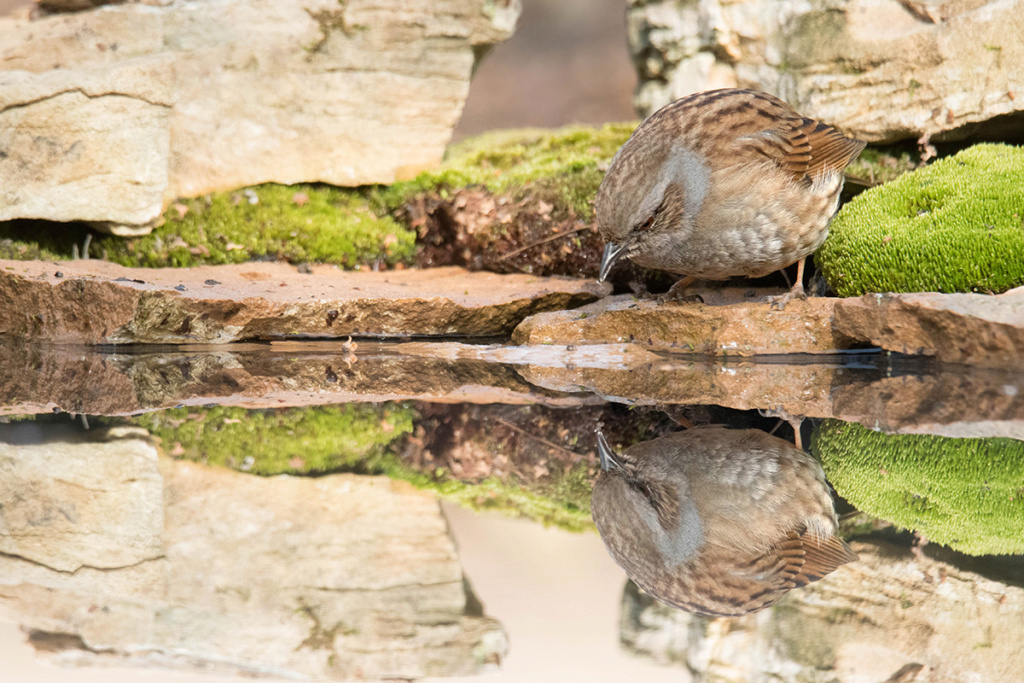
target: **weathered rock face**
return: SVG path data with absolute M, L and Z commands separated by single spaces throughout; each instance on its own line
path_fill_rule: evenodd
M 469 272 L 456 268 L 378 272 L 347 272 L 324 266 L 302 275 L 292 265 L 267 263 L 201 267 L 189 269 L 128 269 L 109 262 L 84 260 L 59 263 L 0 261 L 0 335 L 67 343 L 213 343 L 292 336 L 334 338 L 355 335 L 392 336 L 421 335 L 507 335 L 527 314 L 582 305 L 599 297 L 607 289 L 593 281 Z
M 155 448 L 138 435 L 123 431 L 100 443 L 71 436 L 30 446 L 5 444 L 0 451 L 3 482 L 14 481 L 46 495 L 28 501 L 23 489 L 0 489 L 5 515 L 0 531 L 0 613 L 20 623 L 41 653 L 63 664 L 116 663 L 129 666 L 151 665 L 281 677 L 350 679 L 405 679 L 475 673 L 499 664 L 508 646 L 501 625 L 485 616 L 466 584 L 446 522 L 435 498 L 384 478 L 336 475 L 314 479 L 285 477 L 263 478 L 184 463 L 158 462 Z M 34 425 L 6 428 L 5 436 Z
M 839 3 L 823 0 L 801 3 L 788 0 L 702 0 L 629 0 L 630 43 L 642 84 L 636 102 L 644 115 L 687 93 L 719 87 L 755 87 L 780 96 L 805 115 L 821 119 L 869 142 L 889 142 L 909 138 L 954 140 L 976 135 L 990 139 L 1020 139 L 1024 116 L 1024 44 L 1012 37 L 1024 33 L 1024 4 L 1019 0 L 853 0 Z
M 685 664 L 698 680 L 718 683 L 779 681 L 809 683 L 877 681 L 966 683 L 979 680 L 1007 683 L 1019 680 L 1024 661 L 1016 636 L 1024 623 L 1024 591 L 1018 585 L 1002 583 L 946 563 L 912 555 L 910 551 L 881 542 L 853 542 L 860 561 L 842 567 L 825 579 L 793 593 L 772 609 L 741 618 L 708 620 L 662 605 L 628 585 L 625 593 L 620 624 L 621 641 L 629 651 L 665 663 Z
M 996 296 L 976 294 L 909 293 L 868 295 L 840 300 L 835 309 L 835 327 L 843 333 L 896 352 L 933 356 L 942 361 L 994 367 L 1020 368 L 1024 359 L 1024 286 Z
M 322 181 L 344 186 L 391 182 L 438 163 L 460 114 L 477 54 L 511 34 L 519 11 L 519 0 L 447 0 L 436 2 L 315 0 L 301 5 L 266 0 L 218 0 L 213 2 L 110 5 L 79 13 L 42 16 L 36 20 L 0 18 L 0 149 L 0 221 L 19 217 L 103 222 L 124 233 L 144 231 L 170 199 L 263 182 Z

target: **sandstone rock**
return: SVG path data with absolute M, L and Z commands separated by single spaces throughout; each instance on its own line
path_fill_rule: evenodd
M 825 579 L 791 593 L 773 609 L 736 619 L 703 619 L 660 604 L 629 586 L 624 593 L 620 633 L 624 648 L 638 655 L 687 666 L 698 680 L 719 683 L 729 681 L 759 683 L 775 681 L 808 683 L 878 681 L 965 683 L 978 680 L 1006 683 L 1019 680 L 1024 658 L 1014 638 L 1024 620 L 1024 592 L 1015 581 L 1009 584 L 947 563 L 913 555 L 910 551 L 880 541 L 852 543 L 861 561 L 842 567 Z
M 174 74 L 171 61 L 159 55 L 126 63 L 116 63 L 82 73 L 75 79 L 61 69 L 34 75 L 26 71 L 0 71 L 0 122 L 0 146 L 6 154 L 0 160 L 0 220 L 24 217 L 69 221 L 79 220 L 140 225 L 152 221 L 159 212 L 168 181 L 169 117 L 174 96 L 169 81 Z
M 1019 0 L 853 0 L 839 4 L 823 0 L 800 3 L 787 0 L 693 1 L 680 3 L 673 0 L 631 0 L 628 18 L 631 48 L 642 82 L 635 102 L 645 116 L 670 101 L 691 92 L 719 87 L 755 87 L 779 96 L 804 114 L 838 126 L 850 135 L 872 142 L 891 142 L 908 138 L 955 140 L 973 137 L 1020 140 L 1024 110 L 1024 45 L 1010 37 L 1024 33 L 1024 4 Z
M 149 581 L 118 581 L 122 574 L 138 575 L 138 566 L 111 566 L 104 572 L 45 570 L 4 547 L 4 569 L 35 568 L 0 574 L 0 614 L 19 622 L 42 655 L 62 664 L 109 664 L 182 668 L 235 674 L 318 679 L 406 679 L 476 673 L 499 664 L 507 648 L 504 632 L 494 620 L 484 617 L 462 574 L 456 550 L 436 499 L 381 477 L 334 475 L 315 479 L 286 477 L 263 478 L 178 462 L 164 462 L 155 476 L 156 488 L 145 500 L 161 512 L 163 522 L 155 536 L 160 549 L 159 569 Z M 5 446 L 19 453 L 18 471 L 33 472 L 56 457 L 74 458 L 94 446 L 60 440 L 31 446 Z M 129 438 L 110 442 L 108 451 L 122 455 L 148 448 L 150 465 L 157 464 L 149 442 Z M 88 537 L 97 548 L 120 541 L 117 523 L 106 523 Z M 4 540 L 33 529 L 33 519 L 8 518 L 0 533 Z M 113 487 L 107 493 L 110 500 L 131 501 Z M 82 544 L 74 539 L 62 543 L 71 550 Z M 59 533 L 49 540 L 56 548 L 62 545 Z M 125 476 L 131 473 L 131 460 L 123 460 Z
M 924 293 L 878 294 L 840 300 L 836 305 L 834 324 L 840 332 L 896 352 L 933 356 L 941 361 L 995 367 L 1019 368 L 1024 366 L 1024 288 L 1017 288 L 1000 295 Z
M 527 314 L 577 306 L 594 300 L 606 290 L 601 285 L 587 280 L 467 272 L 457 268 L 379 272 L 346 272 L 330 267 L 314 267 L 311 274 L 301 274 L 288 264 L 247 264 L 179 269 L 129 269 L 104 261 L 84 260 L 59 263 L 0 261 L 0 335 L 65 343 L 223 343 L 237 340 L 294 337 L 338 338 L 353 335 L 392 336 L 425 335 L 507 335 Z
M 697 304 L 662 304 L 651 299 L 642 300 L 626 295 L 608 298 L 579 309 L 542 314 L 524 320 L 513 333 L 513 341 L 518 344 L 538 344 L 635 343 L 653 350 L 670 350 L 693 353 L 744 356 L 773 354 L 826 353 L 848 347 L 852 340 L 834 331 L 831 322 L 834 299 L 817 297 L 789 302 L 782 311 L 760 301 L 720 306 Z
M 0 17 L 0 144 L 6 153 L 0 160 L 0 220 L 22 217 L 105 222 L 123 234 L 144 231 L 170 199 L 263 182 L 321 181 L 346 186 L 391 182 L 438 163 L 459 117 L 477 54 L 511 34 L 520 6 L 516 0 L 449 0 L 427 3 L 314 0 L 301 6 L 264 0 L 221 0 L 200 3 L 116 4 L 71 14 L 43 15 L 34 20 Z

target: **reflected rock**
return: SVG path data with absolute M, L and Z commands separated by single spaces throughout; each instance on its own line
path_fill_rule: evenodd
M 916 368 L 909 374 L 882 378 L 870 383 L 850 383 L 834 387 L 832 394 L 833 416 L 848 422 L 856 421 L 872 429 L 885 432 L 931 434 L 950 437 L 1008 437 L 1024 440 L 1024 372 L 1020 369 L 985 368 L 939 365 L 929 372 L 927 368 Z
M 438 402 L 536 404 L 576 406 L 601 400 L 590 396 L 570 396 L 530 385 L 509 365 L 477 359 L 451 357 L 443 343 L 407 356 L 392 351 L 392 346 L 361 341 L 354 355 L 341 342 L 315 341 L 210 346 L 106 348 L 30 344 L 0 337 L 0 415 L 36 414 L 62 411 L 95 415 L 128 415 L 181 405 L 217 404 L 261 408 L 415 399 Z
M 40 654 L 67 665 L 104 663 L 295 678 L 396 679 L 472 674 L 499 664 L 508 648 L 504 631 L 495 620 L 485 617 L 463 574 L 447 524 L 435 497 L 384 477 L 333 475 L 317 478 L 259 477 L 182 462 L 158 460 L 156 448 L 136 430 L 102 432 L 89 439 L 69 434 L 23 446 L 38 424 L 3 426 L 0 465 L 4 482 L 18 482 L 18 488 L 0 488 L 0 615 L 21 624 Z M 26 499 L 24 491 L 40 492 L 40 500 Z
M 855 340 L 835 330 L 832 324 L 833 310 L 837 299 L 817 297 L 792 302 L 781 309 L 768 306 L 757 297 L 723 297 L 722 290 L 701 290 L 701 296 L 718 305 L 694 304 L 666 305 L 654 300 L 640 300 L 631 295 L 609 297 L 573 310 L 539 313 L 524 319 L 515 329 L 511 339 L 518 344 L 581 344 L 635 342 L 651 349 L 731 356 L 808 353 L 831 353 L 851 346 Z
M 1024 554 L 1024 441 L 1007 438 L 958 439 L 928 435 L 895 435 L 879 433 L 858 425 L 826 419 L 815 433 L 811 449 L 820 459 L 838 493 L 861 511 L 890 521 L 902 528 L 918 531 L 928 539 L 972 555 Z
M 819 465 L 812 458 L 789 443 L 758 430 L 735 430 L 714 426 L 693 429 L 637 444 L 620 454 L 614 453 L 603 438 L 598 439 L 603 472 L 595 485 L 592 503 L 593 518 L 611 556 L 641 588 L 657 599 L 690 612 L 708 616 L 738 616 L 770 606 L 791 590 L 822 578 L 841 565 L 858 559 L 846 543 L 836 536 L 837 522 L 831 495 Z
M 620 639 L 625 650 L 639 657 L 686 667 L 695 679 L 708 683 L 947 683 L 1018 683 L 1024 670 L 1024 651 L 1020 647 L 1020 634 L 1024 624 L 1024 604 L 1019 557 L 1015 579 L 997 578 L 963 568 L 960 564 L 938 561 L 881 539 L 850 542 L 860 558 L 854 569 L 838 572 L 793 594 L 771 609 L 734 619 L 706 619 L 667 607 L 628 584 L 624 592 L 620 620 Z

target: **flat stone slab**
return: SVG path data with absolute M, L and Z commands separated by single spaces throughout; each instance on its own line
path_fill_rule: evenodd
M 223 343 L 250 339 L 332 338 L 352 336 L 473 336 L 508 335 L 523 318 L 539 312 L 572 308 L 594 301 L 608 290 L 592 280 L 512 274 L 502 275 L 451 268 L 378 272 L 343 271 L 331 266 L 314 266 L 308 275 L 285 263 L 256 263 L 177 269 L 126 268 L 106 261 L 86 260 L 58 262 L 0 261 L 0 334 L 29 340 L 80 344 L 181 343 Z
M 836 299 L 819 297 L 791 301 L 781 311 L 760 300 L 716 306 L 694 303 L 665 303 L 623 295 L 606 299 L 574 310 L 540 314 L 526 319 L 515 329 L 512 339 L 517 344 L 551 344 L 634 343 L 656 350 L 747 356 L 777 354 L 827 353 L 850 347 L 853 340 L 833 330 L 832 319 Z
M 1024 367 L 1024 286 L 999 295 L 931 293 L 876 294 L 840 300 L 836 303 L 834 325 L 840 333 L 864 340 L 888 350 L 908 354 L 933 356 L 940 361 L 994 367 Z

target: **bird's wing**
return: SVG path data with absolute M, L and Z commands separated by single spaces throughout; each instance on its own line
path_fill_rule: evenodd
M 790 531 L 786 540 L 756 561 L 750 564 L 750 571 L 762 573 L 760 579 L 770 583 L 778 581 L 797 587 L 819 580 L 841 565 L 857 560 L 858 556 L 844 541 L 836 536 L 820 539 L 805 530 Z
M 863 149 L 866 143 L 848 138 L 831 126 L 795 114 L 791 117 L 782 117 L 775 120 L 772 126 L 737 137 L 735 144 L 738 157 L 750 160 L 760 159 L 770 161 L 792 174 L 795 179 L 812 178 L 827 170 L 842 171 Z

